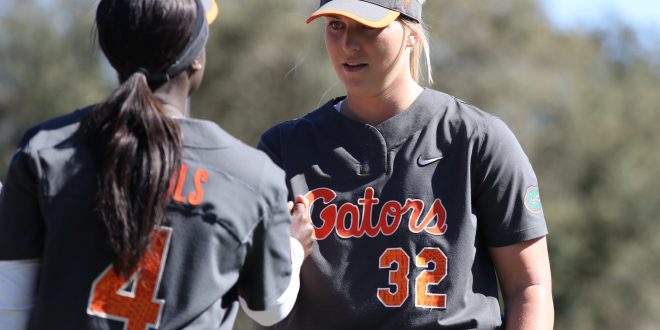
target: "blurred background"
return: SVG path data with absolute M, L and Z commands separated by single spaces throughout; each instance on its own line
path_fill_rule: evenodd
M 605 0 L 431 0 L 426 3 L 424 17 L 432 35 L 433 88 L 452 94 L 502 118 L 512 128 L 532 162 L 540 182 L 546 218 L 549 226 L 557 329 L 659 329 L 660 318 L 660 228 L 660 128 L 660 0 L 609 1 Z M 319 3 L 315 0 L 258 0 L 220 1 L 221 15 L 211 28 L 205 82 L 192 101 L 192 116 L 213 120 L 250 145 L 255 145 L 260 134 L 275 123 L 302 115 L 343 92 L 325 55 L 321 23 L 305 24 L 304 19 Z M 95 44 L 93 24 L 96 0 L 0 0 L 0 172 L 5 174 L 13 150 L 26 129 L 40 121 L 101 100 L 116 86 L 116 78 Z M 235 329 L 256 329 L 255 325 L 241 315 Z

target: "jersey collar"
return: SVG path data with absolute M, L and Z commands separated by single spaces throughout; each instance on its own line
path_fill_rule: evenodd
M 377 130 L 384 139 L 388 149 L 398 146 L 415 133 L 428 125 L 432 118 L 444 113 L 452 97 L 444 93 L 425 88 L 423 92 L 417 97 L 407 110 L 400 113 L 375 126 L 363 123 L 347 117 L 335 111 L 334 104 L 344 99 L 345 97 L 336 98 L 327 103 L 323 108 L 327 114 L 339 122 L 340 126 L 335 128 L 340 130 L 336 134 L 348 136 L 352 139 L 362 140 L 364 135 Z

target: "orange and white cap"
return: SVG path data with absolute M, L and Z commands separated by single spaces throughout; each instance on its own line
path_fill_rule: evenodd
M 330 16 L 337 15 L 344 16 L 359 22 L 364 25 L 375 28 L 380 28 L 385 27 L 402 15 L 421 23 L 421 18 L 422 6 L 418 0 L 320 0 L 320 7 L 305 21 L 308 23 L 321 16 Z
M 204 8 L 205 12 L 205 14 L 208 24 L 210 24 L 218 17 L 219 11 L 219 7 L 216 1 L 217 0 L 201 0 L 201 2 Z

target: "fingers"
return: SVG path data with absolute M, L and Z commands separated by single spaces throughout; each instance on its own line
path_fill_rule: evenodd
M 301 214 L 304 218 L 302 219 L 311 222 L 310 208 L 310 204 L 308 200 L 302 195 L 297 195 L 294 199 L 295 203 L 294 208 L 296 208 L 295 212 L 301 212 Z
M 309 208 L 310 204 L 303 196 L 299 195 L 294 198 L 295 202 L 291 209 L 292 220 L 291 229 L 291 236 L 298 240 L 301 244 L 305 252 L 305 257 L 309 256 L 312 252 L 315 239 L 314 230 L 310 215 Z
M 293 201 L 289 201 L 288 203 L 288 207 L 289 211 L 293 214 L 294 210 L 294 206 L 296 208 L 304 208 L 305 210 L 309 209 L 310 203 L 309 205 L 309 201 L 302 195 L 298 195 L 294 197 L 295 205 Z
M 303 196 L 301 195 L 296 195 L 294 201 L 295 199 L 295 203 L 300 203 L 304 204 L 306 208 L 309 208 L 310 204 L 308 200 Z
M 309 200 L 305 197 L 301 195 L 297 195 L 295 199 L 297 202 L 302 203 L 305 205 L 305 210 L 306 220 L 309 224 L 311 229 L 312 229 L 311 237 L 314 242 L 316 239 L 315 232 L 315 228 L 313 225 L 311 218 L 311 204 Z
M 292 211 L 292 215 L 299 214 L 300 214 L 301 217 L 303 217 L 307 218 L 305 213 L 307 212 L 307 207 L 302 203 L 295 203 L 295 204 L 292 208 L 291 213 Z

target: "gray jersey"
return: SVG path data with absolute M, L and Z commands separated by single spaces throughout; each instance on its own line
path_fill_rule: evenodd
M 42 258 L 42 264 L 36 306 L 31 318 L 29 329 L 144 329 L 148 326 L 160 329 L 231 329 L 238 310 L 238 296 L 243 297 L 252 310 L 262 310 L 273 305 L 290 283 L 291 270 L 289 229 L 291 220 L 287 206 L 283 172 L 262 153 L 239 142 L 213 123 L 190 119 L 179 119 L 184 142 L 183 163 L 170 191 L 166 223 L 155 231 L 149 251 L 140 264 L 140 270 L 128 280 L 119 279 L 111 269 L 111 257 L 102 228 L 94 212 L 94 198 L 96 189 L 96 170 L 90 147 L 78 129 L 78 124 L 86 109 L 39 125 L 28 133 L 14 155 L 0 200 L 0 260 Z
M 547 235 L 535 175 L 526 156 L 512 133 L 501 120 L 445 94 L 426 89 L 407 110 L 376 126 L 353 121 L 334 110 L 333 105 L 342 99 L 335 99 L 305 117 L 277 125 L 262 136 L 259 147 L 284 169 L 291 196 L 304 193 L 312 202 L 312 217 L 318 244 L 311 257 L 302 267 L 300 294 L 294 311 L 277 327 L 285 329 L 491 329 L 500 327 L 502 323 L 498 300 L 498 285 L 487 247 L 500 247 Z

